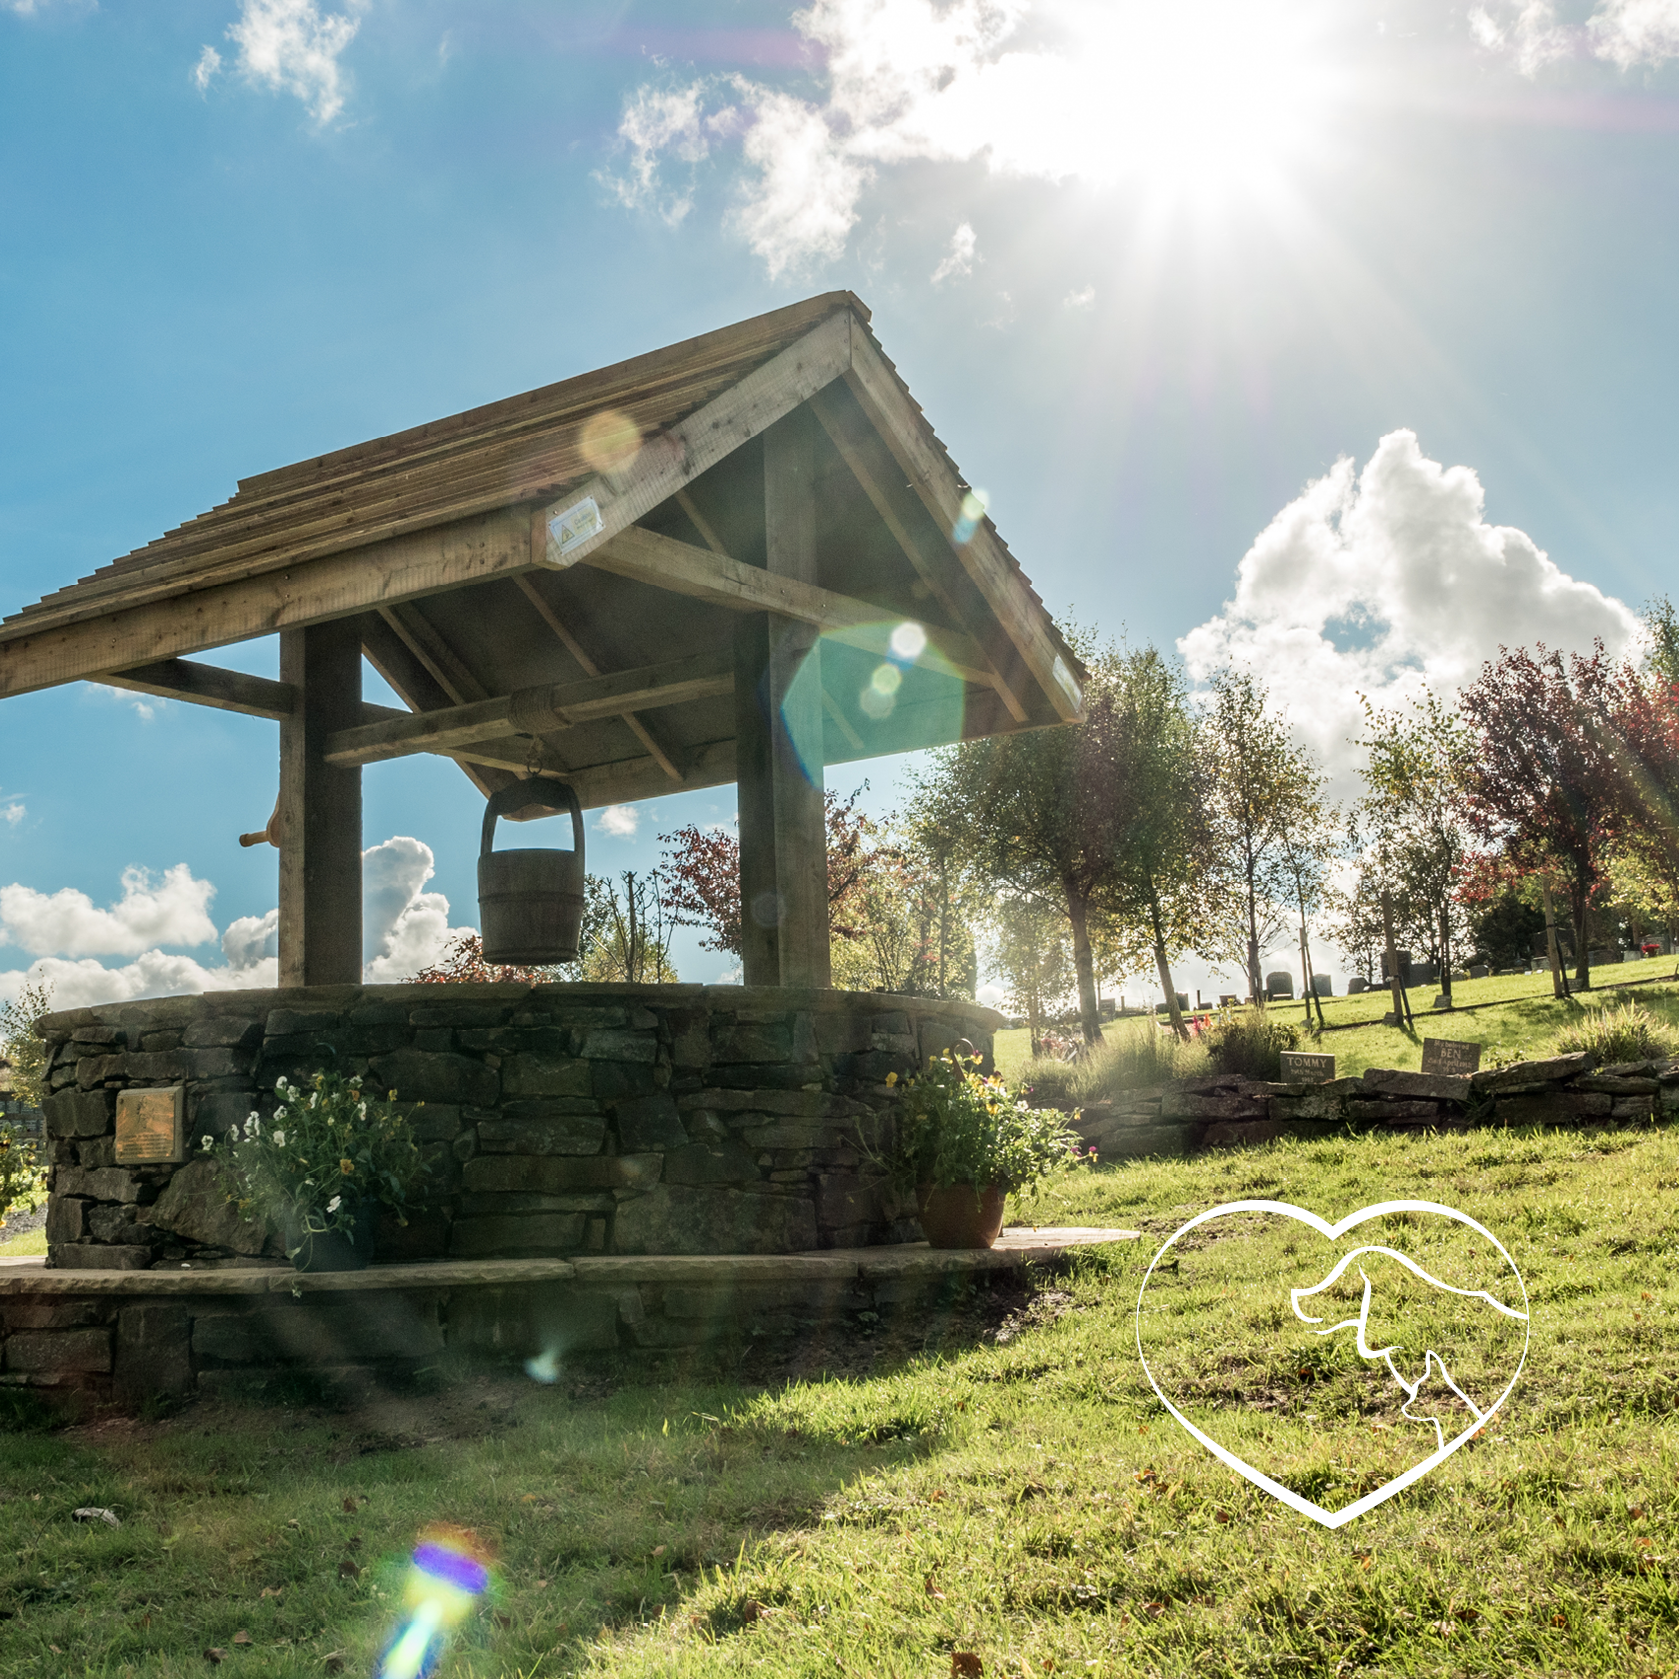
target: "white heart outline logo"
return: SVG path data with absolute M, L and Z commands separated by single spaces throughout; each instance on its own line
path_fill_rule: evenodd
M 1531 1309 L 1524 1282 L 1512 1257 L 1491 1231 L 1461 1211 L 1436 1203 L 1412 1200 L 1391 1201 L 1365 1207 L 1333 1225 L 1304 1208 L 1269 1200 L 1249 1200 L 1220 1204 L 1194 1217 L 1168 1238 L 1150 1262 L 1139 1291 L 1135 1322 L 1139 1361 L 1157 1398 L 1177 1422 L 1194 1438 L 1223 1463 L 1294 1510 L 1330 1529 L 1337 1529 L 1394 1496 L 1430 1472 L 1487 1425 L 1508 1398 L 1523 1370 L 1531 1343 Z M 1420 1212 L 1441 1215 L 1471 1229 L 1491 1242 L 1516 1276 L 1527 1326 L 1521 1358 L 1506 1388 L 1479 1418 L 1439 1449 L 1392 1480 L 1339 1511 L 1332 1512 L 1275 1481 L 1215 1441 L 1181 1413 L 1163 1393 L 1147 1363 L 1142 1344 L 1141 1317 L 1143 1299 L 1154 1270 L 1173 1244 L 1193 1229 L 1217 1217 L 1239 1212 L 1275 1213 L 1305 1223 L 1333 1242 L 1365 1221 L 1391 1213 Z

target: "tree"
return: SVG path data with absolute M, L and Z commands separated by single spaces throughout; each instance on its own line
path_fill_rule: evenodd
M 1309 801 L 1304 801 L 1284 830 L 1281 845 L 1282 868 L 1290 885 L 1298 920 L 1298 933 L 1304 1001 L 1308 1022 L 1315 1003 L 1320 1026 L 1324 1023 L 1324 1010 L 1313 983 L 1309 928 L 1311 919 L 1324 904 L 1330 869 L 1339 849 L 1339 824 L 1316 790 Z
M 1370 837 L 1379 872 L 1404 920 L 1411 922 L 1411 938 L 1437 959 L 1447 1006 L 1451 1006 L 1453 965 L 1458 943 L 1469 931 L 1457 889 L 1473 845 L 1461 783 L 1472 743 L 1462 718 L 1429 693 L 1405 711 L 1378 711 L 1365 701 L 1366 737 L 1357 743 L 1367 750 L 1367 762 L 1360 772 L 1366 789 L 1357 811 L 1361 828 Z
M 688 826 L 659 836 L 664 851 L 657 873 L 663 905 L 674 925 L 702 929 L 702 948 L 741 955 L 741 919 L 738 836 L 725 828 Z M 856 807 L 867 782 L 842 803 L 831 788 L 825 795 L 828 891 L 830 933 L 839 939 L 854 936 L 849 917 L 868 863 L 869 841 L 876 830 L 870 818 Z
M 1294 745 L 1283 722 L 1269 712 L 1269 691 L 1248 672 L 1227 670 L 1216 676 L 1203 730 L 1208 766 L 1208 810 L 1217 846 L 1233 878 L 1251 995 L 1262 1007 L 1265 995 L 1260 960 L 1287 923 L 1294 892 L 1285 855 L 1285 836 L 1322 784 L 1310 757 Z
M 666 917 L 657 876 L 626 871 L 622 876 L 623 894 L 620 899 L 618 884 L 592 876 L 587 881 L 588 903 L 594 925 L 592 938 L 581 952 L 581 977 L 587 981 L 647 984 L 676 983 L 677 974 L 668 954 L 676 925 Z
M 604 924 L 603 881 L 592 875 L 586 876 L 584 908 L 580 932 L 578 964 L 576 972 L 561 964 L 529 966 L 489 964 L 483 959 L 481 934 L 475 930 L 465 930 L 447 943 L 437 961 L 415 974 L 416 983 L 556 983 L 575 978 L 585 967 Z
M 1612 665 L 1599 641 L 1592 656 L 1564 655 L 1539 645 L 1535 651 L 1503 649 L 1461 697 L 1462 712 L 1473 736 L 1463 775 L 1469 828 L 1522 872 L 1557 871 L 1565 883 L 1574 935 L 1577 987 L 1589 990 L 1588 915 L 1592 896 L 1603 880 L 1617 831 L 1641 801 L 1618 726 L 1626 695 L 1626 673 Z
M 1373 856 L 1358 856 L 1350 885 L 1327 884 L 1323 892 L 1323 907 L 1328 916 L 1323 929 L 1328 939 L 1340 948 L 1367 982 L 1375 979 L 1385 947 L 1381 878 Z M 1348 843 L 1357 849 L 1356 830 L 1349 830 Z
M 52 986 L 46 979 L 23 984 L 16 997 L 0 1007 L 0 1054 L 10 1069 L 13 1092 L 26 1107 L 39 1108 L 48 1094 L 47 1082 L 50 1048 L 38 1033 L 39 1022 L 50 1010 Z
M 1004 982 L 1008 1008 L 1027 1018 L 1032 1056 L 1041 1053 L 1042 1028 L 1051 1008 L 1069 992 L 1073 973 L 1068 922 L 1059 909 L 1029 896 L 1002 896 L 995 902 L 990 921 L 995 934 L 994 960 Z

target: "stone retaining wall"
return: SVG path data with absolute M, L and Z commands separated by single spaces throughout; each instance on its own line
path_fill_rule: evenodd
M 404 1229 L 385 1221 L 377 1257 L 396 1261 L 605 1253 L 787 1253 L 918 1239 L 912 1208 L 883 1188 L 858 1144 L 881 1136 L 895 1104 L 887 1075 L 908 1076 L 931 1055 L 964 1036 L 988 1058 L 999 1015 L 970 1005 L 874 994 L 686 986 L 458 984 L 229 992 L 112 1005 L 48 1015 L 40 1030 L 53 1049 L 45 1114 L 49 1145 L 48 1266 L 59 1268 L 213 1267 L 283 1257 L 273 1233 L 236 1215 L 211 1164 L 200 1155 L 175 1165 L 117 1166 L 113 1123 L 119 1090 L 183 1084 L 189 1150 L 256 1110 L 271 1112 L 276 1078 L 302 1079 L 326 1064 L 408 1102 L 435 1169 L 431 1209 Z
M 1591 1055 L 1580 1054 L 1512 1064 L 1465 1077 L 1370 1068 L 1361 1076 L 1314 1084 L 1285 1084 L 1247 1080 L 1235 1075 L 1212 1075 L 1124 1093 L 1083 1111 L 1076 1127 L 1104 1160 L 1264 1142 L 1283 1135 L 1314 1136 L 1355 1128 L 1398 1127 L 1466 1128 L 1480 1124 L 1513 1125 L 1650 1121 L 1679 1113 L 1679 1060 L 1635 1062 L 1597 1068 Z

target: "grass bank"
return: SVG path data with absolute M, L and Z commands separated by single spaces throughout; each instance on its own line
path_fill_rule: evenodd
M 0 1437 L 0 1672 L 151 1678 L 205 1673 L 205 1648 L 226 1651 L 225 1671 L 277 1677 L 367 1672 L 397 1612 L 402 1558 L 427 1520 L 472 1526 L 499 1554 L 499 1585 L 443 1671 L 464 1676 L 945 1675 L 955 1651 L 979 1655 L 985 1674 L 1669 1674 L 1679 1662 L 1679 1465 L 1673 1271 L 1679 1132 L 1632 1131 L 1367 1136 L 1084 1173 L 1044 1192 L 1031 1218 L 1143 1229 L 1145 1241 L 1092 1255 L 1027 1301 L 915 1326 L 907 1343 L 874 1349 L 878 1326 L 851 1319 L 824 1327 L 837 1362 L 784 1382 L 746 1323 L 736 1350 L 661 1371 L 603 1367 L 550 1386 L 474 1379 L 337 1413 L 294 1395 L 289 1406 L 199 1405 L 174 1418 Z M 1534 1308 L 1528 1369 L 1496 1427 L 1407 1492 L 1336 1533 L 1304 1520 L 1222 1467 L 1166 1416 L 1138 1369 L 1132 1322 L 1140 1275 L 1157 1242 L 1206 1205 L 1250 1195 L 1290 1200 L 1332 1217 L 1387 1197 L 1445 1201 L 1490 1225 L 1522 1268 Z M 1240 1354 L 1209 1360 L 1210 1373 L 1245 1396 L 1231 1423 L 1261 1435 L 1276 1472 L 1299 1486 L 1343 1488 L 1361 1475 L 1376 1422 L 1348 1373 L 1279 1345 L 1277 1303 L 1244 1238 L 1226 1236 L 1195 1251 L 1195 1286 L 1223 1302 Z M 85 1505 L 111 1507 L 121 1527 L 72 1520 Z

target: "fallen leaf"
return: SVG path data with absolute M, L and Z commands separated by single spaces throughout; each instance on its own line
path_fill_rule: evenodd
M 768 1607 L 753 1599 L 748 1599 L 743 1602 L 741 1610 L 742 1622 L 749 1624 L 768 1618 L 770 1611 Z
M 1166 1604 L 1158 1601 L 1149 1601 L 1142 1605 L 1143 1610 L 1154 1618 L 1158 1618 L 1166 1612 Z
M 242 1629 L 235 1633 L 232 1643 L 237 1646 L 249 1646 L 252 1642 L 251 1636 L 248 1630 Z
M 280 1598 L 283 1593 L 283 1588 L 263 1588 L 260 1594 L 261 1599 Z
M 546 1589 L 550 1583 L 546 1578 L 535 1580 L 535 1585 L 536 1589 Z
M 1630 1509 L 1629 1513 L 1632 1519 L 1637 1520 L 1643 1519 L 1645 1513 L 1642 1506 L 1635 1506 Z
M 1479 1611 L 1471 1607 L 1462 1607 L 1453 1612 L 1456 1618 L 1461 1622 L 1472 1622 L 1479 1619 Z
M 1551 1625 L 1555 1627 L 1566 1627 L 1568 1623 L 1566 1615 L 1559 1611 L 1552 1616 L 1551 1621 Z
M 935 1503 L 945 1501 L 947 1495 L 943 1489 L 935 1489 L 929 1496 L 929 1503 Z
M 285 1525 L 289 1528 L 301 1530 L 301 1525 L 297 1518 L 290 1518 Z
M 213 1665 L 221 1663 L 226 1658 L 226 1651 L 218 1647 L 208 1647 L 203 1652 L 204 1658 Z
M 347 1558 L 340 1562 L 338 1571 L 340 1578 L 353 1579 L 357 1577 L 361 1571 L 360 1566 L 353 1560 Z
M 121 1526 L 120 1520 L 112 1510 L 102 1507 L 82 1507 L 72 1511 L 73 1519 L 85 1522 L 100 1522 L 113 1527 Z
M 651 1555 L 655 1558 L 663 1557 L 666 1553 L 667 1547 L 661 1544 L 653 1549 Z
M 351 1497 L 345 1497 L 342 1501 L 342 1509 L 347 1513 L 355 1513 L 357 1509 L 357 1505 L 355 1499 Z
M 521 1502 L 532 1503 L 537 1501 L 537 1495 L 533 1493 L 528 1493 L 522 1496 Z
M 951 1654 L 951 1671 L 952 1679 L 958 1679 L 958 1676 L 974 1676 L 983 1675 L 984 1670 L 981 1658 L 976 1653 L 956 1651 Z
M 926 1595 L 930 1598 L 941 1601 L 945 1601 L 945 1595 L 935 1586 L 933 1575 L 928 1575 L 924 1582 L 924 1588 Z
M 49 1649 L 52 1653 L 59 1654 L 63 1653 L 61 1649 L 55 1644 L 49 1644 Z
M 1221 1524 L 1228 1524 L 1232 1519 L 1229 1512 L 1223 1510 L 1219 1510 L 1215 1512 L 1215 1521 Z

